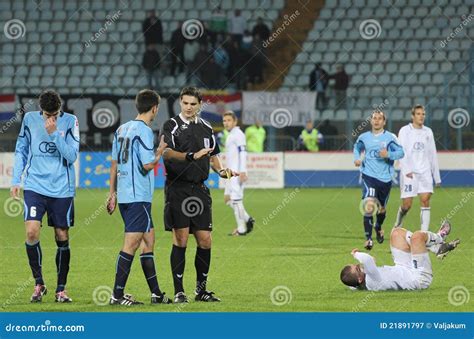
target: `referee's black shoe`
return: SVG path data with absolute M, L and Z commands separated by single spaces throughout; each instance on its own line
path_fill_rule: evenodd
M 254 227 L 255 221 L 256 220 L 251 217 L 250 216 L 246 224 L 247 228 L 247 232 L 246 232 L 247 234 L 251 232 L 252 232 L 252 231 Z
M 174 303 L 187 303 L 189 302 L 187 296 L 183 293 L 185 292 L 179 292 L 175 295 L 174 299 Z
M 208 291 L 201 291 L 200 293 L 196 295 L 195 300 L 195 301 L 208 302 L 219 302 L 222 301 L 218 298 L 214 296 L 214 292 Z

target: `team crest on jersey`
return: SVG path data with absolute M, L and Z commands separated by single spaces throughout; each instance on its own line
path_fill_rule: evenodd
M 210 148 L 210 139 L 208 138 L 204 138 L 204 147 L 206 148 Z
M 421 151 L 424 150 L 424 143 L 422 142 L 415 142 L 413 146 L 413 149 L 417 151 Z
M 60 136 L 64 138 L 65 134 L 65 132 L 60 130 L 61 131 L 58 131 L 60 135 Z

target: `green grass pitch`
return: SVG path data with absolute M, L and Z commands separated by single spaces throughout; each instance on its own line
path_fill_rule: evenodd
M 147 304 L 133 309 L 98 305 L 92 300 L 95 289 L 98 302 L 105 300 L 97 288 L 101 286 L 112 287 L 116 258 L 122 244 L 123 226 L 119 213 L 109 216 L 102 205 L 105 199 L 107 190 L 79 190 L 75 202 L 75 226 L 70 232 L 72 257 L 67 289 L 74 302 L 70 304 L 56 304 L 53 297 L 56 281 L 54 260 L 56 248 L 52 228 L 44 226 L 41 237 L 44 277 L 50 292 L 40 304 L 31 304 L 29 300 L 33 285 L 24 247 L 24 228 L 21 214 L 15 217 L 7 216 L 4 209 L 8 191 L 0 189 L 0 268 L 0 304 L 3 311 L 83 311 L 210 312 L 245 311 L 291 312 L 378 311 L 382 312 L 423 311 L 474 311 L 472 301 L 458 306 L 460 295 L 474 291 L 473 272 L 473 249 L 471 242 L 474 232 L 474 199 L 470 200 L 472 188 L 438 188 L 432 200 L 431 230 L 437 230 L 441 219 L 450 213 L 453 229 L 450 239 L 461 238 L 461 245 L 441 262 L 432 256 L 434 280 L 429 290 L 384 292 L 351 291 L 340 283 L 339 274 L 343 265 L 354 262 L 349 252 L 356 247 L 363 250 L 363 236 L 362 217 L 359 211 L 360 189 L 301 189 L 297 191 L 291 188 L 278 190 L 246 190 L 245 206 L 257 222 L 254 232 L 246 237 L 234 238 L 227 235 L 234 227 L 233 211 L 223 203 L 223 191 L 213 190 L 213 237 L 212 262 L 208 287 L 222 299 L 221 303 L 210 304 L 191 302 L 186 305 L 149 305 L 149 293 L 137 256 L 134 262 L 126 291 Z M 173 292 L 169 261 L 171 234 L 163 230 L 163 190 L 156 190 L 153 206 L 153 216 L 157 238 L 155 256 L 160 286 L 170 296 Z M 189 239 L 184 283 L 187 294 L 192 297 L 195 278 L 194 262 L 195 240 Z M 399 202 L 399 189 L 393 188 L 385 224 L 387 238 L 394 221 Z M 376 244 L 371 254 L 375 256 L 378 265 L 392 265 L 388 241 L 381 245 Z M 415 231 L 419 226 L 419 204 L 417 200 L 405 221 L 407 228 Z

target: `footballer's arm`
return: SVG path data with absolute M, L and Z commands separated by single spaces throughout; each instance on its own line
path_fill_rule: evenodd
M 78 156 L 79 150 L 79 141 L 74 139 L 74 137 L 69 138 L 66 140 L 67 136 L 65 138 L 61 137 L 57 129 L 57 121 L 52 118 L 48 118 L 45 123 L 45 127 L 51 139 L 55 144 L 59 152 L 64 159 L 66 159 L 69 164 L 71 164 L 75 162 Z M 78 129 L 77 120 L 73 120 L 75 121 L 73 128 L 75 134 Z M 71 140 L 69 143 L 67 140 Z
M 110 175 L 110 186 L 109 195 L 107 201 L 107 210 L 109 214 L 113 213 L 116 207 L 116 201 L 117 179 L 117 160 L 112 160 L 111 162 Z

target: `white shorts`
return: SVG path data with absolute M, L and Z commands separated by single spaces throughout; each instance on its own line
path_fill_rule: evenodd
M 240 183 L 239 178 L 240 177 L 232 177 L 232 178 L 226 180 L 225 190 L 224 195 L 229 195 L 231 200 L 242 200 L 243 198 L 244 188 L 243 184 Z
M 391 251 L 395 266 L 399 266 L 404 274 L 405 278 L 413 281 L 415 289 L 426 289 L 431 285 L 433 278 L 432 266 L 428 252 L 421 254 L 413 256 L 410 253 L 402 251 L 391 246 Z
M 433 193 L 433 180 L 432 176 L 430 172 L 426 172 L 422 173 L 413 173 L 413 178 L 406 177 L 406 175 L 400 172 L 400 183 L 401 199 L 406 198 L 415 197 L 419 194 L 426 193 Z

